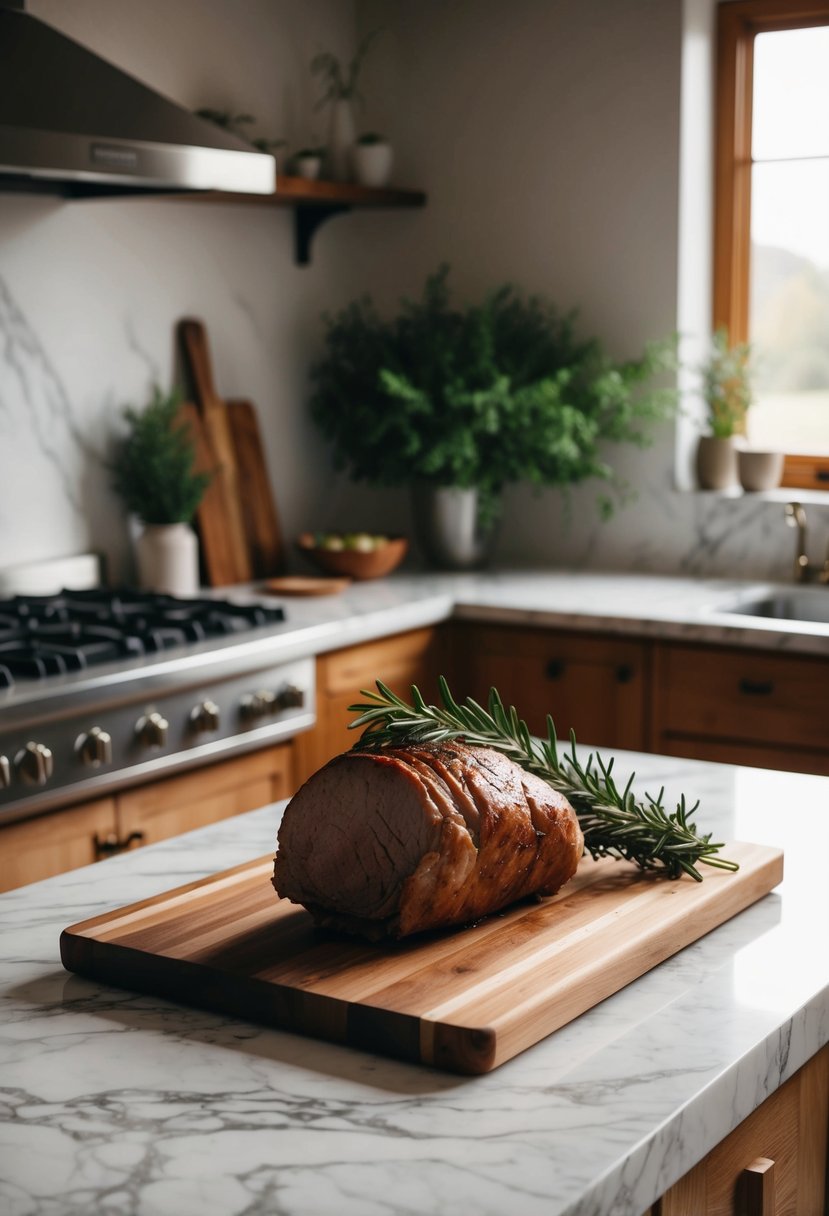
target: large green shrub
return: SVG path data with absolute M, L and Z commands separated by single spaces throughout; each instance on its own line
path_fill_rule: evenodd
M 541 486 L 565 486 L 591 478 L 616 483 L 605 443 L 648 444 L 650 424 L 669 415 L 676 405 L 676 390 L 652 386 L 655 374 L 675 366 L 675 341 L 650 343 L 639 358 L 617 364 L 604 353 L 598 340 L 577 336 L 574 313 L 560 313 L 554 305 L 536 296 L 525 297 L 508 285 L 492 293 L 481 304 L 459 307 L 451 304 L 446 265 L 427 280 L 421 300 L 403 300 L 395 317 L 382 319 L 367 296 L 356 301 L 334 316 L 326 316 L 325 350 L 312 369 L 311 414 L 333 447 L 334 464 L 355 479 L 375 485 L 400 485 L 422 480 L 436 485 L 479 488 L 490 501 L 506 484 L 525 481 Z

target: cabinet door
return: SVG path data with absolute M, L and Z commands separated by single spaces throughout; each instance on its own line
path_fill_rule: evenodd
M 645 699 L 647 683 L 648 652 L 646 643 L 608 636 L 506 626 L 484 626 L 472 624 L 457 633 L 463 654 L 459 662 L 456 695 L 470 695 L 485 704 L 491 687 L 495 686 L 506 704 L 513 704 L 535 734 L 546 734 L 546 714 L 553 716 L 559 738 L 566 739 L 573 728 L 580 744 L 642 750 L 645 745 Z
M 347 707 L 360 700 L 361 689 L 373 689 L 378 678 L 402 695 L 408 696 L 411 684 L 417 684 L 427 698 L 434 699 L 436 692 L 436 631 L 426 628 L 333 652 L 317 658 L 317 724 L 315 730 L 296 739 L 298 781 L 304 780 L 331 758 L 353 746 L 359 736 L 348 728 L 354 717 Z
M 764 1216 L 818 1216 L 825 1211 L 827 1156 L 829 1144 L 829 1047 L 824 1048 L 782 1086 L 661 1198 L 651 1211 L 654 1216 Z
M 289 796 L 293 789 L 291 745 L 284 744 L 139 787 L 118 796 L 117 812 L 119 840 L 125 845 L 129 842 L 149 844 L 252 810 Z
M 784 655 L 759 651 L 663 643 L 656 648 L 654 688 L 654 750 L 696 758 L 798 771 L 829 772 L 829 716 L 826 711 L 826 686 L 829 679 L 829 661 L 817 656 Z
M 0 829 L 0 891 L 8 890 L 86 865 L 100 859 L 104 842 L 112 839 L 116 830 L 116 813 L 114 799 L 106 798 L 91 803 L 51 813 L 18 823 L 11 824 Z

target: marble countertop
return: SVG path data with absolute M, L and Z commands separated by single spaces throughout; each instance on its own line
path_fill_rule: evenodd
M 6 1216 L 124 1213 L 165 1216 L 271 1213 L 283 1216 L 488 1216 L 639 1215 L 829 1039 L 829 956 L 814 930 L 829 923 L 825 859 L 829 849 L 829 779 L 618 753 L 617 773 L 636 768 L 638 792 L 665 784 L 668 794 L 702 799 L 697 824 L 721 837 L 783 846 L 787 877 L 773 893 L 528 1051 L 484 1077 L 457 1077 L 99 986 L 61 970 L 58 935 L 66 925 L 272 851 L 280 809 L 274 806 L 114 859 L 77 871 L 0 896 L 0 1208 Z
M 829 655 L 829 588 L 807 588 L 807 594 L 826 610 L 826 622 L 789 621 L 731 613 L 728 609 L 741 602 L 795 591 L 793 584 L 635 574 L 559 571 L 500 570 L 466 574 L 404 573 L 371 582 L 354 583 L 341 594 L 323 597 L 282 599 L 288 620 L 273 631 L 287 653 L 319 653 L 403 630 L 437 623 L 452 616 L 462 619 L 607 632 Z M 257 587 L 237 587 L 230 592 L 235 599 L 262 599 Z

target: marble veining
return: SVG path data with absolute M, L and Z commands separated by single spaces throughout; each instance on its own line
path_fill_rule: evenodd
M 101 1213 L 409 1216 L 521 1213 L 525 1216 L 636 1216 L 829 1039 L 829 958 L 813 946 L 814 925 L 829 923 L 829 893 L 822 870 L 829 841 L 829 782 L 825 779 L 618 753 L 618 770 L 636 767 L 638 791 L 665 784 L 668 799 L 684 791 L 702 802 L 697 821 L 716 835 L 784 846 L 786 881 L 770 895 L 487 1077 L 457 1077 L 93 984 L 60 969 L 58 932 L 69 923 L 272 851 L 280 807 L 268 808 L 0 897 L 2 1024 L 0 1028 L 0 1210 L 13 1216 Z

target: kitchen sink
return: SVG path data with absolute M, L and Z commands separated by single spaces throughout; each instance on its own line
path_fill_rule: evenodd
M 752 597 L 738 602 L 721 610 L 729 614 L 789 621 L 811 622 L 825 624 L 829 624 L 829 587 L 809 589 L 804 588 Z

